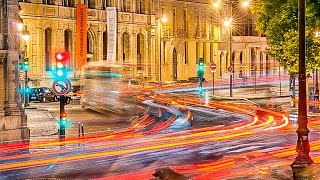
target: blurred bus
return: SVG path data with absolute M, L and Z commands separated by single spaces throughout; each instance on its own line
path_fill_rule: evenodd
M 135 95 L 140 91 L 142 87 L 138 81 L 132 78 L 132 71 L 127 67 L 120 65 L 113 65 L 105 63 L 96 63 L 90 64 L 84 65 L 81 71 L 80 84 L 83 94 L 80 101 L 82 107 L 87 107 L 93 109 L 100 108 L 121 114 L 135 114 L 136 110 L 136 104 Z

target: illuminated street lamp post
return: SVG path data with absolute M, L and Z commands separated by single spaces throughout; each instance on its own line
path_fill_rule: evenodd
M 298 19 L 299 35 L 298 33 L 299 41 L 299 91 L 298 114 L 298 127 L 297 131 L 298 138 L 296 147 L 297 155 L 294 162 L 291 165 L 293 173 L 293 179 L 312 179 L 313 173 L 314 163 L 309 154 L 310 150 L 310 146 L 308 138 L 309 130 L 307 125 L 308 123 L 307 115 L 306 92 L 306 59 L 305 55 L 306 53 L 305 20 L 306 22 L 305 13 L 306 7 L 305 0 L 299 0 L 298 7 L 298 13 L 299 11 Z
M 163 32 L 167 31 L 166 30 L 166 24 L 168 20 L 166 16 L 164 14 L 161 18 L 160 33 L 160 56 L 159 54 L 160 58 L 160 68 L 159 68 L 160 70 L 159 77 L 160 75 L 159 79 L 161 83 L 162 86 L 162 46 L 163 46 L 162 42 L 162 38 L 164 34 Z M 165 46 L 165 41 L 163 41 L 164 45 Z M 164 55 L 165 53 L 165 47 L 164 48 Z M 165 59 L 165 56 L 164 57 Z
M 229 0 L 228 2 L 223 2 L 226 3 L 228 6 L 229 4 L 229 18 L 224 21 L 223 24 L 223 25 L 229 29 L 229 55 L 230 67 L 232 67 L 232 71 L 228 73 L 230 73 L 230 97 L 234 96 L 233 95 L 233 90 L 232 92 L 233 86 L 233 79 L 234 69 L 234 65 L 232 57 L 233 52 L 232 52 L 233 34 L 233 4 L 234 4 L 233 0 Z M 218 0 L 213 3 L 213 7 L 217 9 L 218 8 L 220 8 L 221 0 Z M 242 3 L 242 7 L 247 8 L 248 8 L 250 4 L 248 0 L 244 0 Z M 227 68 L 229 69 L 228 66 Z

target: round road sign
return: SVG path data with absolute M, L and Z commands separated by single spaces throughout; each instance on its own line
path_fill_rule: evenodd
M 227 70 L 229 71 L 227 72 L 232 72 L 233 71 L 233 67 L 231 66 L 229 66 Z
M 215 63 L 211 63 L 210 66 L 210 67 L 212 71 L 216 69 L 216 64 Z
M 52 88 L 56 95 L 61 96 L 66 94 L 70 92 L 71 88 L 71 82 L 67 79 L 63 79 L 61 80 L 54 80 L 52 86 Z

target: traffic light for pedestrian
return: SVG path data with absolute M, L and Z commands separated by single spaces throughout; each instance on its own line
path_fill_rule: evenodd
M 69 59 L 69 53 L 65 52 L 61 52 L 63 53 L 56 53 L 55 57 L 56 61 L 55 77 L 59 79 L 59 78 L 63 78 L 67 77 L 67 68 L 68 70 L 67 66 Z
M 23 62 L 21 63 L 19 63 L 19 67 L 21 70 L 28 71 L 29 69 L 29 59 L 28 58 L 24 58 Z
M 204 59 L 203 58 L 199 58 L 198 65 L 198 69 L 197 74 L 198 72 L 198 78 L 203 78 L 204 74 Z

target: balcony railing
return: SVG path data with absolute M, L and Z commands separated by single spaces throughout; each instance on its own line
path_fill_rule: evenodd
M 189 36 L 188 32 L 184 29 L 165 29 L 167 30 L 163 30 L 163 37 L 170 38 L 188 38 Z

